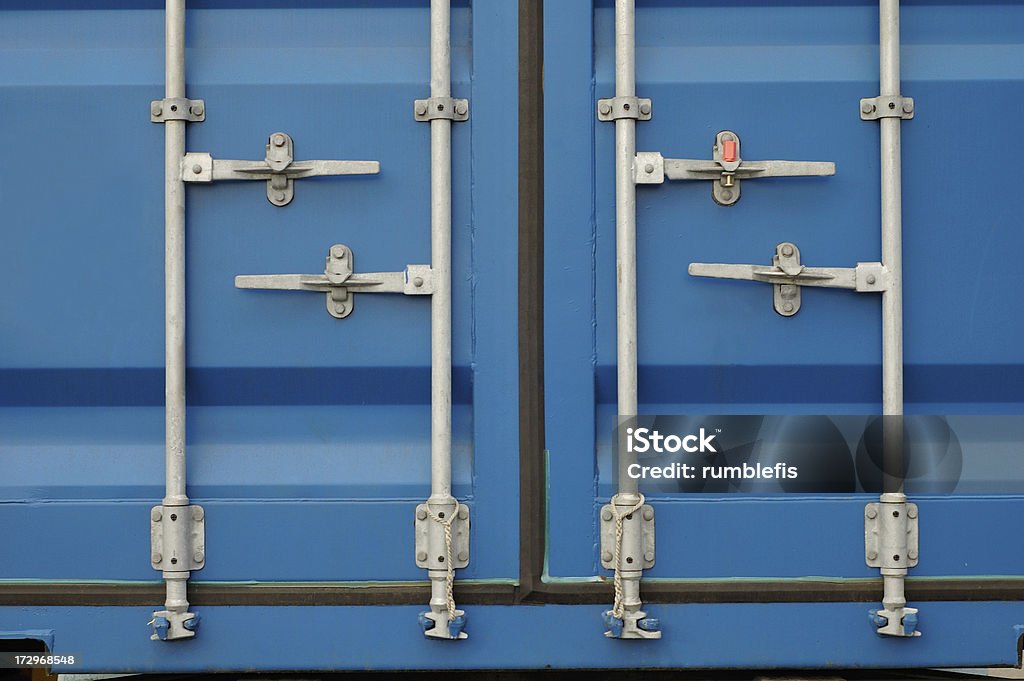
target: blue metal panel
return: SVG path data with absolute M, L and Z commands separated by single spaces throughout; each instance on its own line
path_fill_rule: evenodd
M 728 128 L 741 134 L 744 158 L 836 161 L 836 177 L 767 179 L 744 183 L 740 204 L 726 209 L 713 203 L 708 182 L 674 182 L 637 188 L 639 402 L 641 414 L 769 413 L 864 414 L 881 410 L 879 299 L 843 291 L 804 289 L 801 314 L 786 319 L 773 312 L 771 289 L 763 284 L 691 278 L 688 262 L 770 263 L 776 243 L 792 240 L 801 247 L 804 264 L 845 267 L 880 258 L 878 126 L 859 120 L 858 100 L 878 93 L 878 7 L 874 2 L 681 2 L 652 0 L 637 3 L 637 95 L 653 99 L 653 120 L 637 124 L 637 151 L 659 151 L 669 158 L 710 158 L 715 132 Z M 907 413 L 1024 414 L 1024 322 L 1013 294 L 1024 282 L 1019 260 L 1024 238 L 1012 225 L 1024 208 L 1024 197 L 986 191 L 977 173 L 996 157 L 1017 158 L 1024 148 L 1013 112 L 1024 98 L 1024 7 L 1010 3 L 908 2 L 903 11 L 903 92 L 916 100 L 916 119 L 903 125 Z M 547 570 L 551 580 L 599 575 L 598 510 L 613 490 L 609 450 L 616 396 L 614 125 L 596 122 L 594 101 L 614 93 L 613 10 L 611 1 L 548 3 L 546 54 L 546 399 L 550 476 Z M 658 513 L 657 565 L 645 575 L 656 579 L 876 577 L 864 564 L 862 507 L 868 496 L 764 497 L 658 495 L 652 498 Z M 1024 515 L 1024 497 L 1015 494 L 921 498 L 921 564 L 910 573 L 917 576 L 1020 575 L 1023 555 L 1014 548 L 1007 519 Z M 874 664 L 875 652 L 862 647 L 855 619 L 843 625 L 853 636 L 843 647 L 861 664 Z M 974 622 L 997 617 L 990 604 L 976 604 Z M 786 606 L 763 606 L 785 622 Z M 794 643 L 789 665 L 807 650 Z M 648 610 L 658 616 L 672 608 L 653 604 Z M 900 666 L 922 651 L 908 647 Z M 973 643 L 956 641 L 953 647 L 964 653 Z
M 474 634 L 458 644 L 425 640 L 415 625 L 416 607 L 301 607 L 268 609 L 251 607 L 205 608 L 202 635 L 185 644 L 156 645 L 137 634 L 149 611 L 144 608 L 1 608 L 0 615 L 5 628 L 54 627 L 54 651 L 77 656 L 85 661 L 75 669 L 101 671 L 294 670 L 298 660 L 306 669 L 424 669 L 589 667 L 598 668 L 677 667 L 699 668 L 776 667 L 859 667 L 1016 665 L 1021 608 L 1015 603 L 946 603 L 930 604 L 928 626 L 923 636 L 908 642 L 877 636 L 868 625 L 865 604 L 740 604 L 659 606 L 659 613 L 668 642 L 635 642 L 607 639 L 600 635 L 601 606 L 473 607 Z M 986 618 L 974 617 L 984 607 Z
M 430 260 L 429 129 L 412 118 L 412 100 L 429 92 L 429 2 L 307 2 L 224 2 L 188 3 L 188 95 L 206 100 L 207 120 L 189 127 L 187 148 L 220 158 L 261 159 L 269 132 L 285 131 L 293 135 L 297 159 L 380 159 L 381 175 L 297 180 L 294 202 L 283 210 L 268 204 L 262 182 L 188 186 L 189 495 L 208 508 L 208 562 L 196 581 L 404 581 L 425 579 L 412 559 L 412 508 L 429 494 L 429 298 L 359 295 L 353 316 L 340 322 L 327 315 L 322 295 L 235 290 L 235 274 L 318 272 L 330 244 L 344 242 L 354 250 L 357 271 L 393 271 Z M 0 522 L 13 544 L 40 537 L 64 536 L 62 552 L 3 550 L 0 579 L 157 580 L 148 563 L 147 509 L 163 496 L 163 129 L 149 122 L 148 103 L 163 93 L 163 3 L 116 3 L 101 12 L 93 2 L 13 3 L 0 22 L 0 98 L 11 159 L 0 183 L 7 245 L 0 256 L 0 312 L 7 332 L 0 334 Z M 473 506 L 473 563 L 459 577 L 510 580 L 518 574 L 518 488 L 512 481 L 518 468 L 517 376 L 515 304 L 516 192 L 515 8 L 509 3 L 455 4 L 452 15 L 453 91 L 472 100 L 473 119 L 453 130 L 453 388 L 454 492 Z M 345 559 L 363 549 L 373 562 Z

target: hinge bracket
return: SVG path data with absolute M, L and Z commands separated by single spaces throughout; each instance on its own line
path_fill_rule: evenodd
M 646 503 L 639 511 L 625 516 L 623 523 L 623 545 L 620 552 L 620 570 L 629 571 L 654 568 L 655 562 L 655 535 L 654 508 Z M 600 538 L 601 564 L 604 569 L 614 570 L 615 566 L 613 561 L 615 544 L 615 510 L 610 503 L 602 507 L 600 514 Z
M 872 98 L 864 98 L 860 100 L 860 116 L 862 120 L 871 121 L 886 118 L 899 118 L 905 120 L 914 119 L 914 102 L 913 98 L 898 96 L 880 96 Z
M 432 511 L 443 520 L 445 514 L 455 508 L 454 504 L 436 504 L 429 502 L 416 506 L 414 547 L 416 564 L 420 569 L 443 570 L 447 569 L 445 556 L 446 550 L 443 525 L 431 518 L 428 511 Z M 455 569 L 462 569 L 468 567 L 470 555 L 470 510 L 465 504 L 460 504 L 455 519 L 451 522 L 452 534 L 452 558 Z
M 634 119 L 644 121 L 652 120 L 652 100 L 641 98 L 624 96 L 597 100 L 597 114 L 600 121 L 607 122 L 619 119 Z
M 469 120 L 469 103 L 467 99 L 456 99 L 449 97 L 434 97 L 427 99 L 418 99 L 414 101 L 414 117 L 416 121 L 427 122 L 436 119 L 447 119 L 457 122 L 463 122 Z
M 168 572 L 188 572 L 202 569 L 205 564 L 205 515 L 203 507 L 198 505 L 187 506 L 156 506 L 151 509 L 151 565 L 153 569 Z
M 919 561 L 919 535 L 918 508 L 915 503 L 884 502 L 868 503 L 865 507 L 865 558 L 867 566 L 883 569 L 903 569 L 917 566 Z
M 194 100 L 183 98 L 166 98 L 162 100 L 152 100 L 151 105 L 151 122 L 158 123 L 163 123 L 169 120 L 182 120 L 188 122 L 201 122 L 205 120 L 205 101 L 200 99 Z

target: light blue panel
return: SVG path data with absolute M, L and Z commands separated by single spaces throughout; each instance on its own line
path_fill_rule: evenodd
M 637 151 L 658 151 L 670 158 L 710 159 L 715 132 L 729 128 L 741 134 L 743 158 L 835 161 L 835 177 L 746 180 L 740 203 L 727 209 L 712 203 L 709 182 L 671 182 L 637 188 L 639 411 L 649 414 L 752 413 L 859 414 L 880 412 L 880 303 L 878 297 L 843 291 L 804 289 L 801 313 L 787 320 L 773 312 L 771 288 L 763 284 L 691 278 L 685 269 L 690 262 L 770 263 L 777 242 L 795 241 L 808 265 L 848 267 L 880 257 L 878 124 L 859 120 L 858 100 L 878 93 L 878 7 L 873 1 L 776 3 L 737 2 L 639 2 L 636 15 L 637 95 L 653 99 L 653 120 L 637 124 Z M 908 413 L 1024 414 L 1024 324 L 1015 292 L 1024 284 L 1017 256 L 1024 248 L 1023 233 L 1012 226 L 1024 207 L 1020 194 L 986 191 L 976 174 L 996 157 L 1017 158 L 1024 150 L 1013 116 L 1024 94 L 1024 8 L 1015 3 L 908 2 L 902 12 L 903 93 L 916 98 L 916 119 L 903 124 L 906 397 Z M 546 67 L 546 130 L 560 133 L 547 162 L 546 392 L 551 473 L 548 572 L 560 577 L 593 575 L 597 568 L 597 513 L 612 489 L 607 475 L 595 486 L 594 451 L 605 452 L 616 400 L 614 125 L 595 122 L 594 100 L 614 93 L 613 2 L 547 8 Z M 658 563 L 649 576 L 667 578 L 821 576 L 869 577 L 862 555 L 861 498 L 658 497 L 652 499 L 658 509 Z M 1020 556 L 1007 557 L 1006 519 L 1021 513 L 1019 496 L 922 500 L 922 560 L 914 575 L 1021 575 Z M 593 165 L 569 174 L 559 164 L 567 157 Z M 590 45 L 594 63 L 570 67 Z M 592 23 L 592 37 L 569 30 Z M 579 100 L 592 88 L 585 112 Z M 573 214 L 554 225 L 551 215 Z
M 591 453 L 595 449 L 594 308 L 594 157 L 591 142 L 594 124 L 593 51 L 592 14 L 590 0 L 561 0 L 544 4 L 545 53 L 545 216 L 545 342 L 544 346 L 546 441 L 548 472 L 548 570 L 555 575 L 581 575 L 593 573 L 594 533 L 588 523 L 595 492 L 597 469 Z
M 724 668 L 951 667 L 1016 664 L 1022 610 L 1017 603 L 933 603 L 921 617 L 922 637 L 905 641 L 876 635 L 867 620 L 867 604 L 737 604 L 652 606 L 663 623 L 664 637 L 661 641 L 624 641 L 604 638 L 600 606 L 475 606 L 468 610 L 470 639 L 456 643 L 424 639 L 416 624 L 417 607 L 291 607 L 287 608 L 205 607 L 201 634 L 187 643 L 165 644 L 150 641 L 142 625 L 151 614 L 147 608 L 0 608 L 0 630 L 53 628 L 55 653 L 77 655 L 84 663 L 64 671 L 181 672 L 225 670 L 282 671 L 350 669 L 405 669 Z M 536 622 L 545 622 L 545 636 L 537 636 Z
M 351 246 L 357 271 L 400 271 L 409 263 L 430 263 L 429 125 L 413 121 L 412 101 L 429 95 L 429 4 L 426 0 L 271 2 L 190 2 L 187 18 L 187 95 L 206 100 L 207 121 L 188 126 L 188 150 L 224 159 L 262 159 L 269 133 L 284 130 L 294 137 L 296 159 L 380 160 L 380 175 L 298 180 L 293 203 L 282 209 L 268 203 L 262 181 L 187 186 L 188 494 L 208 508 L 206 580 L 424 580 L 411 555 L 413 507 L 430 493 L 430 298 L 359 294 L 353 315 L 341 322 L 327 315 L 323 294 L 237 290 L 236 274 L 319 273 L 331 243 Z M 163 127 L 149 122 L 149 101 L 163 96 L 163 2 L 127 3 L 5 3 L 0 29 L 0 104 L 12 159 L 0 176 L 6 246 L 0 255 L 0 318 L 0 518 L 12 537 L 67 536 L 75 560 L 61 561 L 42 551 L 10 552 L 0 563 L 0 578 L 158 580 L 148 565 L 147 509 L 163 496 Z M 518 575 L 518 494 L 512 481 L 518 468 L 516 293 L 516 13 L 514 3 L 454 3 L 452 14 L 453 95 L 471 99 L 472 121 L 453 125 L 453 491 L 473 507 L 473 564 L 459 577 L 509 579 Z M 370 565 L 347 559 L 357 547 L 377 556 Z

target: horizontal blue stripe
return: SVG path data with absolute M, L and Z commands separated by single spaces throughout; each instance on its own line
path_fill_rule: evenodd
M 741 403 L 807 404 L 812 403 L 881 403 L 881 368 L 877 365 L 765 365 L 658 366 L 642 365 L 638 367 L 639 402 L 664 404 Z M 910 403 L 959 403 L 982 402 L 991 403 L 1024 401 L 1024 365 L 905 365 L 904 370 L 905 402 Z M 614 403 L 616 399 L 616 367 L 609 364 L 596 367 L 597 402 Z
M 278 367 L 274 368 L 195 368 L 187 371 L 187 402 L 193 406 L 245 405 L 430 404 L 430 367 Z M 164 369 L 153 367 L 114 369 L 0 369 L 0 406 L 161 406 L 164 402 Z M 453 401 L 457 404 L 472 403 L 472 370 L 467 367 L 452 367 Z
M 418 628 L 417 615 L 425 606 L 363 607 L 197 607 L 202 620 L 196 639 L 171 644 L 149 641 L 147 623 L 154 608 L 0 607 L 0 630 L 54 628 L 54 653 L 80 655 L 80 664 L 60 672 L 178 672 L 385 669 L 712 668 L 905 668 L 1016 665 L 1021 605 L 1010 602 L 943 602 L 921 604 L 919 639 L 897 640 L 877 635 L 868 620 L 869 603 L 651 605 L 646 610 L 662 622 L 662 641 L 621 641 L 604 638 L 601 614 L 608 606 L 467 606 L 467 640 L 458 642 L 427 640 Z

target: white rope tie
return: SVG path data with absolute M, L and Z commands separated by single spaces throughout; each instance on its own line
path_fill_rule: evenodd
M 612 616 L 618 619 L 623 619 L 624 613 L 622 580 L 620 566 L 623 531 L 623 525 L 625 518 L 640 510 L 645 504 L 644 494 L 639 494 L 639 500 L 629 511 L 620 514 L 616 501 L 619 495 L 617 494 L 610 499 L 611 509 L 615 519 L 615 539 L 613 556 L 614 576 L 614 601 L 612 611 Z
M 432 520 L 440 524 L 444 529 L 446 574 L 446 604 L 449 622 L 455 619 L 456 604 L 454 598 L 454 568 L 452 556 L 452 523 L 458 514 L 460 507 L 458 500 L 454 498 L 455 506 L 451 516 L 445 519 L 434 513 L 430 508 L 429 504 L 426 505 L 427 511 Z

